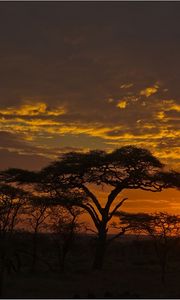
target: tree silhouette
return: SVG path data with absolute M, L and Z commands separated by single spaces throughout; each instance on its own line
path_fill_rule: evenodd
M 19 220 L 18 218 L 18 214 L 20 210 L 23 206 L 29 199 L 30 195 L 28 192 L 26 192 L 19 188 L 3 184 L 1 184 L 0 187 L 0 237 L 1 239 L 5 237 L 6 234 L 10 235 L 13 231 Z
M 40 198 L 34 198 L 36 199 L 32 199 L 31 204 L 26 209 L 26 215 L 27 213 L 26 221 L 32 230 L 33 232 L 33 236 L 32 247 L 33 245 L 32 254 L 32 270 L 35 270 L 37 261 L 38 241 L 38 234 L 41 228 L 45 226 L 45 222 L 49 216 L 50 212 L 49 213 L 48 207 L 46 203 L 41 203 Z
M 10 271 L 11 269 L 15 269 L 14 263 L 14 259 L 19 260 L 18 254 L 16 250 L 12 246 L 12 240 L 11 240 L 15 227 L 18 223 L 20 221 L 19 216 L 20 212 L 24 205 L 29 199 L 30 194 L 16 187 L 11 186 L 2 184 L 0 186 L 0 297 L 2 296 L 4 277 L 6 270 Z
M 54 204 L 58 204 L 76 206 L 83 208 L 90 216 L 97 230 L 97 243 L 93 266 L 94 269 L 102 269 L 107 241 L 108 224 L 114 215 L 122 205 L 127 198 L 122 199 L 117 201 L 115 206 L 115 201 L 120 193 L 126 189 L 140 189 L 146 191 L 159 192 L 166 188 L 180 187 L 180 174 L 176 172 L 172 171 L 167 172 L 163 171 L 163 164 L 146 149 L 139 148 L 132 146 L 126 146 L 109 153 L 102 151 L 91 151 L 87 153 L 82 153 L 72 152 L 62 155 L 59 161 L 54 162 L 44 169 L 39 173 L 35 173 L 19 170 L 11 170 L 1 173 L 1 178 L 7 182 L 16 181 L 32 185 L 40 192 L 48 196 Z M 96 196 L 92 189 L 92 185 L 111 188 L 104 205 L 101 204 L 101 200 Z
M 95 269 L 101 269 L 103 264 L 103 260 L 105 253 L 108 228 L 108 224 L 115 213 L 122 205 L 127 198 L 121 199 L 114 207 L 113 205 L 116 198 L 123 189 L 141 189 L 146 191 L 159 192 L 165 188 L 178 186 L 177 174 L 174 172 L 163 172 L 163 164 L 147 150 L 130 146 L 126 146 L 116 150 L 111 153 L 107 153 L 103 151 L 92 151 L 88 153 L 68 153 L 62 156 L 60 160 L 43 169 L 41 173 L 42 177 L 41 182 L 43 190 L 50 193 L 53 198 L 62 199 L 67 190 L 71 192 L 70 198 L 72 204 L 80 207 L 86 210 L 91 217 L 98 232 L 97 246 L 93 265 Z M 98 186 L 111 186 L 112 188 L 103 207 L 100 201 L 92 191 L 91 187 L 92 183 Z
M 50 228 L 53 235 L 53 239 L 55 243 L 55 245 L 58 251 L 59 265 L 59 270 L 64 272 L 65 270 L 65 264 L 68 253 L 70 252 L 74 243 L 76 234 L 82 231 L 84 227 L 84 223 L 78 221 L 78 219 L 82 212 L 79 208 L 71 207 L 67 208 L 60 206 L 52 206 L 50 209 Z
M 164 285 L 166 282 L 166 272 L 168 264 L 168 258 L 171 251 L 177 244 L 180 231 L 180 215 L 173 215 L 166 212 L 160 212 L 152 214 L 142 213 L 136 213 L 116 212 L 116 216 L 118 216 L 120 220 L 119 223 L 120 228 L 125 228 L 133 232 L 141 234 L 148 234 L 151 238 L 154 244 L 155 250 L 156 255 L 161 269 L 161 280 Z

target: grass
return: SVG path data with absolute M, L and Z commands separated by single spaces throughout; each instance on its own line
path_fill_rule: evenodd
M 161 284 L 161 271 L 150 241 L 142 241 L 137 245 L 132 241 L 121 242 L 120 240 L 115 242 L 108 248 L 104 267 L 102 271 L 92 271 L 91 266 L 93 257 L 94 245 L 92 238 L 81 237 L 77 240 L 67 258 L 66 270 L 63 274 L 57 267 L 57 254 L 53 243 L 48 236 L 44 235 L 39 237 L 39 255 L 43 260 L 38 260 L 36 271 L 31 271 L 31 255 L 21 255 L 22 265 L 20 270 L 16 272 L 6 273 L 4 282 L 2 298 L 71 298 L 75 297 L 88 298 L 180 298 L 180 262 L 177 247 L 171 256 L 167 273 L 166 285 Z M 15 247 L 23 248 L 31 252 L 31 235 L 16 236 Z M 52 266 L 51 270 L 46 263 L 46 261 Z

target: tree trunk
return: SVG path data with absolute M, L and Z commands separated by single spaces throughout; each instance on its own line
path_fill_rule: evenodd
M 32 270 L 35 270 L 36 266 L 37 256 L 37 232 L 34 232 L 33 241 L 33 255 L 32 266 Z
M 1 255 L 1 259 L 0 274 L 0 298 L 2 298 L 3 290 L 4 280 L 5 266 L 5 255 L 3 254 Z
M 62 250 L 60 246 L 58 244 L 58 259 L 59 271 L 61 274 L 62 268 Z
M 161 280 L 163 285 L 167 284 L 166 283 L 166 267 L 164 263 L 161 265 Z
M 61 266 L 63 274 L 65 271 L 65 266 L 66 256 L 68 251 L 67 251 L 64 249 L 63 248 L 62 255 L 62 261 Z
M 167 251 L 165 248 L 164 252 L 165 251 L 162 256 L 161 267 L 161 280 L 163 285 L 166 285 L 166 279 L 167 263 L 168 263 L 167 258 Z
M 95 255 L 93 263 L 93 269 L 96 270 L 101 270 L 103 268 L 104 258 L 106 250 L 106 245 L 107 235 L 106 224 L 102 224 L 101 228 L 99 229 L 97 242 L 96 246 Z

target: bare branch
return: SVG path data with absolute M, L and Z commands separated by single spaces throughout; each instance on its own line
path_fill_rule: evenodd
M 115 207 L 109 215 L 108 220 L 110 220 L 113 216 L 115 212 L 119 209 L 119 206 L 120 208 L 125 201 L 125 200 L 129 199 L 127 197 L 125 198 L 123 198 Z
M 98 200 L 94 194 L 87 188 L 87 185 L 86 187 L 83 183 L 81 186 L 81 187 L 87 195 L 88 196 L 90 197 L 100 213 L 102 213 L 102 209 L 103 210 Z
M 94 208 L 90 203 L 85 204 L 90 207 L 94 213 L 96 217 L 98 220 L 99 221 L 100 221 L 99 217 Z
M 96 216 L 91 208 L 85 204 L 82 203 L 78 205 L 79 207 L 83 208 L 88 212 L 92 219 L 97 229 L 99 228 L 99 219 L 96 218 Z
M 123 187 L 121 184 L 117 186 L 116 187 L 116 188 L 111 191 L 108 197 L 108 200 L 105 207 L 105 210 L 109 211 L 111 205 L 114 200 L 121 191 L 122 191 Z

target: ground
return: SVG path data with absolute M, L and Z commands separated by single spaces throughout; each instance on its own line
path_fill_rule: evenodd
M 66 267 L 64 274 L 58 267 L 58 263 L 55 249 L 53 242 L 46 237 L 41 238 L 39 249 L 43 260 L 39 259 L 36 270 L 30 270 L 31 259 L 24 253 L 21 258 L 23 262 L 21 269 L 16 272 L 14 271 L 9 274 L 6 272 L 3 285 L 2 297 L 5 298 L 180 298 L 180 269 L 179 246 L 177 245 L 170 255 L 168 268 L 166 276 L 166 281 L 163 285 L 161 281 L 161 269 L 151 243 L 145 240 L 140 241 L 127 239 L 115 241 L 110 245 L 107 251 L 105 264 L 102 271 L 94 271 L 91 269 L 95 239 L 91 237 L 82 237 L 77 240 L 67 258 Z M 30 237 L 28 242 L 24 241 L 21 245 L 30 247 Z M 48 261 L 48 266 L 45 261 Z

